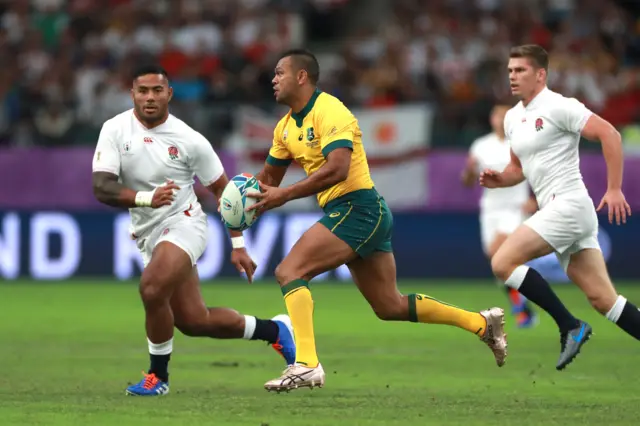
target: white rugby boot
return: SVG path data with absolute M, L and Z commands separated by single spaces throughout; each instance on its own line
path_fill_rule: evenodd
M 325 382 L 325 373 L 320 363 L 316 368 L 310 368 L 303 365 L 293 364 L 283 371 L 282 375 L 278 378 L 268 381 L 264 386 L 267 391 L 273 391 L 280 392 L 284 391 L 288 392 L 291 390 L 297 389 L 305 387 L 311 388 L 318 387 L 323 387 Z
M 505 322 L 504 317 L 504 310 L 498 307 L 494 307 L 487 310 L 481 311 L 480 313 L 485 319 L 487 324 L 484 335 L 480 339 L 489 346 L 492 351 L 498 366 L 500 367 L 504 365 L 507 357 L 507 335 L 504 331 L 504 326 Z

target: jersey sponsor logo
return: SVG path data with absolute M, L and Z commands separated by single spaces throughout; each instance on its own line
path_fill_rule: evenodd
M 143 140 L 145 144 L 151 144 L 153 141 L 153 139 L 149 137 L 144 137 Z
M 543 122 L 542 118 L 537 118 L 535 121 L 535 127 L 536 131 L 544 130 L 543 129 Z
M 333 213 L 332 213 L 328 216 L 331 218 L 335 218 L 340 216 L 340 212 L 335 212 Z
M 175 160 L 178 159 L 179 155 L 179 152 L 176 146 L 170 146 L 168 149 L 168 153 L 171 160 Z
M 307 140 L 309 141 L 313 141 L 315 138 L 314 129 L 315 128 L 311 127 L 307 129 Z

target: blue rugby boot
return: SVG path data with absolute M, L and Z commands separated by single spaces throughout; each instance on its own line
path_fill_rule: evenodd
M 294 365 L 296 358 L 296 348 L 292 323 L 290 317 L 284 314 L 273 317 L 272 320 L 278 325 L 278 338 L 276 342 L 271 345 L 285 360 L 288 365 Z
M 169 383 L 162 381 L 153 373 L 148 374 L 143 372 L 144 378 L 139 383 L 131 385 L 126 389 L 126 395 L 135 396 L 157 396 L 166 395 L 169 391 Z
M 579 321 L 579 326 L 567 332 L 561 333 L 561 353 L 556 368 L 558 370 L 562 370 L 573 361 L 580 351 L 582 346 L 589 340 L 592 334 L 592 327 L 584 321 Z

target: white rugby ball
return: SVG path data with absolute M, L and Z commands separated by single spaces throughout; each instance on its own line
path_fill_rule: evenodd
M 247 212 L 246 209 L 256 203 L 258 199 L 247 197 L 247 194 L 256 193 L 260 192 L 259 183 L 253 175 L 246 173 L 242 173 L 232 178 L 223 191 L 220 202 L 220 212 L 223 222 L 227 228 L 238 231 L 242 231 L 250 227 L 257 219 L 255 210 Z

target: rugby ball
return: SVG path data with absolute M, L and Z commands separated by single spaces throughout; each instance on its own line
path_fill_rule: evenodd
M 244 211 L 249 207 L 256 203 L 258 199 L 247 197 L 247 194 L 256 193 L 260 192 L 258 181 L 253 175 L 246 173 L 242 173 L 232 178 L 223 191 L 220 202 L 220 212 L 223 222 L 227 228 L 238 231 L 242 231 L 250 227 L 256 221 L 256 211 Z

